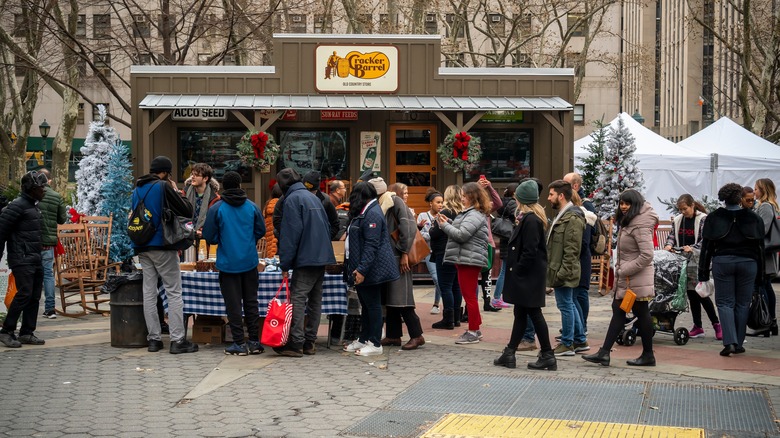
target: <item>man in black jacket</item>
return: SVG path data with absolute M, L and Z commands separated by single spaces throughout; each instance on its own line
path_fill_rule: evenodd
M 23 344 L 41 345 L 45 342 L 34 335 L 37 323 L 37 314 L 43 286 L 43 271 L 41 259 L 42 240 L 42 215 L 36 204 L 43 199 L 48 178 L 43 174 L 34 170 L 24 175 L 21 180 L 22 194 L 0 212 L 0 260 L 3 249 L 8 244 L 8 264 L 15 278 L 17 292 L 9 308 L 0 333 L 0 343 L 10 348 L 19 348 Z M 22 323 L 18 339 L 15 335 L 15 329 L 21 315 Z
M 334 240 L 339 231 L 340 225 L 339 217 L 334 204 L 330 201 L 329 197 L 323 194 L 320 189 L 320 185 L 321 175 L 319 171 L 313 170 L 304 175 L 303 182 L 307 190 L 315 195 L 321 202 L 327 216 L 330 227 L 330 240 Z

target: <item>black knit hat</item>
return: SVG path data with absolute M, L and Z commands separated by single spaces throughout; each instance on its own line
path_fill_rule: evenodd
M 320 171 L 312 170 L 307 173 L 303 178 L 303 183 L 305 187 L 309 190 L 319 189 L 321 177 Z
M 296 183 L 301 181 L 300 173 L 291 168 L 286 168 L 278 172 L 276 179 L 279 186 L 285 195 L 290 186 Z
M 224 190 L 231 189 L 240 188 L 242 180 L 240 174 L 234 171 L 229 171 L 224 174 L 222 181 L 222 185 Z
M 150 167 L 150 173 L 154 174 L 164 172 L 171 173 L 172 169 L 172 162 L 168 157 L 164 156 L 158 156 L 152 160 Z

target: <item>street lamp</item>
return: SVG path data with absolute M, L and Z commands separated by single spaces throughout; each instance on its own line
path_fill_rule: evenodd
M 636 121 L 641 124 L 644 124 L 645 120 L 645 118 L 639 113 L 638 109 L 636 109 L 634 114 L 631 117 Z
M 47 138 L 50 132 L 50 125 L 46 122 L 46 118 L 39 126 L 39 131 L 42 138 L 43 144 L 42 146 L 44 158 L 44 166 L 46 163 L 47 142 Z

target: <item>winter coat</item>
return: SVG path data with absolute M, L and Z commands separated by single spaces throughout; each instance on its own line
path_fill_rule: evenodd
M 163 181 L 155 174 L 147 174 L 138 179 L 132 195 L 132 212 L 143 198 L 146 209 L 151 213 L 152 222 L 156 229 L 155 235 L 144 246 L 133 245 L 134 250 L 138 253 L 154 250 L 176 250 L 185 249 L 193 243 L 186 239 L 174 245 L 164 245 L 163 236 L 163 229 L 161 221 L 163 206 L 166 205 L 177 217 L 193 218 L 193 206 L 182 193 L 175 191 L 171 185 Z
M 545 306 L 545 298 L 547 263 L 547 246 L 545 240 L 544 225 L 541 219 L 531 212 L 522 215 L 507 243 L 507 251 L 505 279 L 502 295 L 504 301 L 523 307 L 532 308 Z
M 617 257 L 615 265 L 615 280 L 614 285 L 615 299 L 622 299 L 628 286 L 636 294 L 637 298 L 654 297 L 654 270 L 653 259 L 654 255 L 653 234 L 659 220 L 650 203 L 645 202 L 638 215 L 634 217 L 628 225 L 620 228 L 617 241 Z
M 516 219 L 515 214 L 517 207 L 517 201 L 513 198 L 502 198 L 503 204 L 496 212 L 496 218 L 504 218 L 513 222 L 514 224 Z M 499 238 L 498 244 L 500 260 L 504 261 L 506 257 L 508 239 L 503 238 Z
M 444 257 L 448 240 L 448 236 L 442 230 L 438 221 L 434 221 L 428 232 L 430 237 L 430 244 L 431 250 L 430 261 L 435 262 Z M 439 214 L 446 216 L 451 222 L 457 215 L 450 210 L 444 208 Z
M 548 250 L 547 285 L 551 287 L 577 287 L 580 281 L 581 273 L 580 259 L 582 240 L 586 222 L 582 210 L 573 204 L 569 204 L 568 208 L 548 232 L 546 241 Z
M 8 266 L 13 270 L 18 267 L 29 266 L 40 266 L 42 261 L 41 252 L 43 246 L 41 242 L 43 221 L 42 214 L 36 205 L 36 201 L 29 194 L 23 193 L 6 206 L 0 213 L 0 261 L 3 255 L 2 253 L 6 243 L 8 252 L 7 256 Z
M 756 212 L 763 221 L 764 231 L 764 236 L 768 233 L 777 214 L 777 213 L 771 203 L 763 202 L 758 205 Z M 771 252 L 765 252 L 764 257 L 764 274 L 771 277 L 775 277 L 778 273 L 778 251 L 773 251 Z
M 198 198 L 197 193 L 197 189 L 191 185 L 191 176 L 185 182 L 185 193 L 187 198 L 193 206 L 193 226 L 195 230 L 201 229 L 205 223 L 208 211 L 220 197 L 218 193 L 220 186 L 219 182 L 213 178 L 210 177 L 203 194 L 201 208 L 197 218 L 194 216 Z
M 273 221 L 273 216 L 274 210 L 279 198 L 271 198 L 266 204 L 264 208 L 264 215 L 266 231 L 265 236 L 266 253 L 265 258 L 273 258 L 277 253 L 277 249 L 278 241 L 275 235 L 275 229 Z
M 580 278 L 578 287 L 588 289 L 590 288 L 590 282 L 592 270 L 592 256 L 590 248 L 592 236 L 595 232 L 594 227 L 598 218 L 596 214 L 586 209 L 583 204 L 583 206 L 579 208 L 582 210 L 586 221 L 586 226 L 583 233 L 582 242 L 580 253 Z
M 57 242 L 57 224 L 64 224 L 67 220 L 66 206 L 60 194 L 55 191 L 50 187 L 46 185 L 44 198 L 38 204 L 38 208 L 43 216 L 42 229 L 42 245 L 50 247 L 56 246 Z
M 710 277 L 710 267 L 713 257 L 729 255 L 744 257 L 755 260 L 759 267 L 755 282 L 759 286 L 763 281 L 763 274 L 762 269 L 765 265 L 763 247 L 763 241 L 765 230 L 763 221 L 756 213 L 747 209 L 738 209 L 732 210 L 722 207 L 709 214 L 702 231 L 702 240 L 698 276 L 698 281 L 707 281 Z
M 363 213 L 351 220 L 348 227 L 349 253 L 345 268 L 345 281 L 352 286 L 354 282 L 353 272 L 357 270 L 364 277 L 363 286 L 376 285 L 400 279 L 399 265 L 393 252 L 390 235 L 387 230 L 387 224 L 379 206 L 376 202 L 372 202 Z
M 296 182 L 287 190 L 283 204 L 281 228 L 279 235 L 278 252 L 282 271 L 303 267 L 322 267 L 336 262 L 332 246 L 330 242 L 330 226 L 321 202 L 316 196 L 309 192 L 301 182 Z
M 321 201 L 324 210 L 327 216 L 328 221 L 330 225 L 330 231 L 329 238 L 334 241 L 339 231 L 340 225 L 339 217 L 336 210 L 335 205 L 331 203 L 329 197 L 324 194 L 320 190 L 314 192 L 316 197 Z
M 680 247 L 683 245 L 679 241 L 679 235 L 680 227 L 682 226 L 684 217 L 681 213 L 672 219 L 672 230 L 668 236 L 664 246 Z M 700 246 L 702 231 L 707 214 L 697 210 L 696 209 L 694 219 L 694 239 L 695 243 L 693 246 L 699 248 Z
M 394 251 L 396 265 L 400 266 L 401 255 L 408 253 L 414 242 L 417 230 L 414 216 L 402 199 L 391 192 L 387 192 L 378 198 L 379 207 L 385 211 L 388 232 L 390 236 L 398 229 L 398 240 L 394 242 L 391 236 L 391 241 Z M 413 291 L 413 284 L 412 271 L 400 274 L 399 278 L 385 286 L 385 305 L 393 307 L 411 307 L 415 306 Z
M 262 214 L 257 205 L 247 199 L 246 193 L 242 188 L 223 190 L 221 198 L 209 210 L 202 232 L 203 238 L 210 244 L 218 244 L 216 266 L 220 272 L 231 273 L 242 273 L 257 269 L 258 261 L 256 242 L 265 235 L 266 229 Z
M 462 212 L 450 223 L 440 224 L 441 229 L 447 234 L 448 238 L 444 259 L 446 263 L 484 267 L 488 265 L 487 251 L 488 245 L 488 226 L 485 214 L 471 207 Z

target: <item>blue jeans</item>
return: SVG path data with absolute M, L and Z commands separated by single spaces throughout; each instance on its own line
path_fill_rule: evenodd
M 359 342 L 366 343 L 370 342 L 375 346 L 379 347 L 382 334 L 382 320 L 381 289 L 383 284 L 365 286 L 359 285 L 355 287 L 362 307 L 361 316 L 361 332 L 358 339 Z
M 587 332 L 587 319 L 589 311 L 589 301 L 588 288 L 584 287 L 578 287 L 574 289 L 574 303 L 580 318 L 583 333 Z
M 501 260 L 501 266 L 500 270 L 499 275 L 496 280 L 496 284 L 493 293 L 493 298 L 497 300 L 501 298 L 502 293 L 505 279 L 506 271 L 506 265 L 505 260 Z M 530 317 L 529 320 L 530 322 Z
M 43 289 L 45 300 L 44 311 L 53 311 L 55 307 L 55 287 L 53 267 L 54 259 L 54 248 L 44 249 L 41 253 L 43 272 Z
M 555 293 L 556 301 L 557 306 L 561 314 L 562 323 L 561 344 L 571 347 L 573 343 L 581 344 L 587 342 L 582 327 L 582 323 L 580 319 L 579 314 L 574 303 L 574 288 L 568 287 L 559 287 L 554 289 Z
M 441 291 L 438 280 L 436 263 L 430 260 L 430 254 L 422 260 L 424 261 L 427 269 L 431 276 L 435 289 L 435 297 L 434 304 L 437 305 L 441 302 Z
M 723 345 L 727 346 L 731 344 L 742 346 L 745 338 L 747 321 L 754 287 L 755 278 L 758 271 L 756 262 L 749 258 L 734 256 L 718 256 L 713 258 L 712 265 L 712 272 L 715 288 L 715 302 L 718 309 L 723 335 Z
M 445 309 L 453 309 L 460 308 L 462 303 L 462 297 L 459 285 L 457 279 L 457 271 L 455 265 L 443 263 L 443 253 L 436 261 L 436 268 L 438 281 L 441 292 L 442 303 Z

